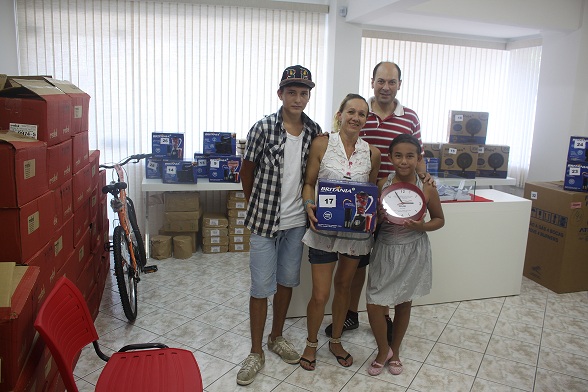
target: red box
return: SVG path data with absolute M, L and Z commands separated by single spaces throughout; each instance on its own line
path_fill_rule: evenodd
M 89 163 L 89 144 L 88 131 L 84 131 L 77 134 L 73 135 L 72 139 L 73 143 L 72 154 L 72 159 L 73 171 L 74 175 L 87 164 Z
M 75 213 L 73 217 L 73 242 L 75 247 L 82 238 L 82 237 L 87 230 L 89 230 L 90 224 L 90 201 L 86 200 L 82 205 Z
M 53 233 L 55 214 L 54 196 L 53 191 L 48 191 L 43 195 L 19 208 L 12 208 L 0 209 L 0 251 L 0 261 L 7 261 L 22 262 L 30 258 L 37 252 L 50 240 Z
M 3 189 L 0 193 L 0 208 L 9 208 L 21 206 L 37 198 L 48 190 L 48 184 L 46 164 L 47 156 L 47 148 L 45 143 L 34 140 L 13 132 L 0 132 L 0 183 Z
M 5 275 L 0 277 L 1 285 L 11 285 L 15 288 L 11 296 L 11 303 L 9 307 L 0 307 L 0 370 L 2 377 L 0 384 L 0 391 L 10 391 L 14 388 L 34 341 L 35 333 L 33 323 L 38 310 L 36 298 L 37 294 L 37 282 L 40 268 L 31 266 L 16 266 L 11 277 Z
M 89 158 L 89 162 L 91 166 L 91 174 L 93 187 L 99 185 L 99 171 L 100 151 L 98 150 L 91 150 L 90 153 Z
M 9 129 L 45 142 L 50 146 L 60 143 L 71 138 L 71 99 L 64 93 L 44 80 L 30 80 L 17 78 L 10 79 L 10 83 L 14 86 L 0 91 L 0 129 Z
M 107 196 L 107 194 L 103 193 L 102 190 L 106 185 L 107 180 L 106 179 L 106 172 L 105 170 L 101 170 L 99 171 L 98 188 L 98 192 L 100 196 L 100 200 L 106 200 Z
M 59 231 L 55 234 L 53 238 L 54 258 L 54 263 L 57 272 L 67 261 L 67 257 L 73 252 L 74 248 L 73 235 L 74 220 L 75 219 L 71 218 L 63 224 Z
M 62 213 L 63 221 L 67 220 L 73 216 L 73 181 L 70 179 L 65 182 L 60 188 L 58 193 L 60 194 Z
M 38 267 L 40 270 L 36 284 L 38 288 L 36 300 L 39 306 L 40 306 L 47 296 L 53 286 L 55 281 L 54 279 L 58 268 L 55 267 L 55 249 L 53 241 L 49 241 L 35 254 L 30 258 L 24 261 L 24 264 L 28 266 Z
M 82 239 L 75 245 L 74 249 L 74 253 L 76 256 L 76 262 L 81 266 L 78 270 L 78 277 L 85 265 L 91 257 L 90 246 L 90 232 L 89 227 L 83 235 L 82 234 Z
M 95 285 L 96 267 L 94 261 L 94 255 L 91 254 L 89 258 L 86 258 L 86 262 L 83 266 L 81 271 L 75 282 L 80 291 L 84 297 L 87 303 L 88 301 L 90 292 Z
M 100 199 L 98 193 L 98 188 L 97 186 L 93 188 L 92 193 L 89 200 L 90 200 L 90 214 L 91 220 L 95 220 L 97 216 L 99 207 Z
M 88 191 L 90 184 L 90 165 L 88 164 L 80 170 L 73 173 L 73 184 L 72 188 L 73 192 L 72 196 L 73 198 L 73 208 L 74 214 L 89 198 L 92 190 Z
M 47 173 L 49 185 L 49 189 L 56 189 L 66 181 L 72 177 L 72 139 L 47 148 Z
M 52 79 L 47 79 L 51 84 L 58 88 L 69 96 L 72 104 L 71 119 L 71 129 L 73 134 L 89 130 L 89 123 L 88 116 L 90 96 L 72 83 L 67 81 Z

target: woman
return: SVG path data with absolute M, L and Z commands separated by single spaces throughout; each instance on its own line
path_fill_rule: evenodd
M 312 280 L 313 284 L 312 295 L 307 307 L 307 343 L 299 365 L 306 370 L 314 370 L 316 365 L 316 352 L 318 345 L 318 331 L 322 322 L 326 303 L 329 298 L 333 275 L 335 292 L 332 304 L 333 326 L 329 349 L 341 366 L 347 367 L 352 365 L 354 359 L 342 347 L 340 339 L 349 302 L 350 286 L 361 255 L 369 254 L 374 240 L 370 233 L 353 233 L 321 230 L 317 231 L 314 225 L 317 221 L 315 215 L 316 207 L 314 199 L 316 182 L 318 178 L 356 181 L 376 183 L 381 157 L 380 151 L 359 138 L 359 133 L 365 124 L 369 110 L 366 100 L 358 94 L 348 94 L 343 100 L 335 117 L 335 126 L 337 130 L 328 137 L 318 137 L 313 140 L 307 164 L 305 182 L 303 189 L 304 206 L 309 218 L 310 226 L 302 241 L 309 246 L 309 260 L 311 264 Z

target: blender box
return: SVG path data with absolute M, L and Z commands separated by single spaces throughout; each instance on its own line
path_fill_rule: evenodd
M 316 202 L 317 208 L 315 214 L 318 221 L 314 226 L 320 230 L 330 230 L 352 232 L 371 232 L 375 229 L 377 217 L 377 207 L 379 190 L 376 184 L 343 180 L 339 180 L 319 179 L 317 185 L 317 198 Z
M 210 160 L 208 169 L 209 173 L 208 177 L 210 182 L 223 182 L 240 183 L 240 171 L 242 160 L 241 156 L 235 155 L 231 156 L 220 156 L 210 157 Z
M 198 179 L 199 178 L 208 178 L 208 173 L 209 161 L 210 157 L 206 154 L 198 153 L 194 153 L 194 161 L 197 162 L 197 167 L 196 171 Z
M 208 154 L 223 154 L 236 155 L 236 134 L 227 132 L 203 132 L 203 153 Z
M 588 137 L 574 136 L 570 136 L 570 143 L 568 151 L 567 162 L 588 162 Z
M 564 183 L 563 187 L 565 190 L 576 191 L 588 192 L 588 163 L 568 162 L 566 168 Z
M 152 153 L 154 158 L 172 159 L 183 160 L 184 142 L 184 134 L 178 133 L 152 133 Z
M 145 171 L 147 179 L 162 179 L 162 174 L 163 160 L 160 158 L 145 158 Z
M 453 143 L 478 144 L 485 144 L 487 133 L 489 112 L 475 112 L 451 110 L 449 114 L 449 123 L 448 142 Z
M 505 145 L 483 145 L 479 147 L 478 153 L 477 168 L 476 175 L 481 177 L 502 178 L 507 178 L 508 168 L 508 164 L 510 147 Z
M 197 183 L 196 170 L 196 166 L 194 162 L 190 161 L 174 161 L 170 160 L 168 161 L 163 161 L 163 167 L 162 178 L 164 183 Z

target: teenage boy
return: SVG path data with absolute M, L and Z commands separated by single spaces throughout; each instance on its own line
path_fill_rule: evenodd
M 322 132 L 321 128 L 303 112 L 311 96 L 311 90 L 314 86 L 309 69 L 298 65 L 286 68 L 283 73 L 277 94 L 283 105 L 277 112 L 258 121 L 249 131 L 241 173 L 242 186 L 248 203 L 246 225 L 251 230 L 250 245 L 250 260 L 251 282 L 249 310 L 250 315 L 251 351 L 237 375 L 237 384 L 247 385 L 253 382 L 256 375 L 266 362 L 262 346 L 263 332 L 267 316 L 268 298 L 273 295 L 273 315 L 272 328 L 267 341 L 267 347 L 289 364 L 297 364 L 301 356 L 282 335 L 285 320 L 292 294 L 292 288 L 298 286 L 300 281 L 300 266 L 303 249 L 302 238 L 306 229 L 306 217 L 302 200 L 302 189 L 306 163 L 312 139 Z

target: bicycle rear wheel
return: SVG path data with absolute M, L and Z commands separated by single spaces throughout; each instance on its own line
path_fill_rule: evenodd
M 113 240 L 114 266 L 117 283 L 124 313 L 129 321 L 135 321 L 137 314 L 137 284 L 130 254 L 130 250 L 128 240 L 121 226 L 117 226 L 114 230 L 113 235 Z
M 141 268 L 145 267 L 147 261 L 146 258 L 145 244 L 138 225 L 133 201 L 127 196 L 127 213 L 130 222 L 132 234 L 133 247 L 136 251 L 135 250 L 136 259 Z

